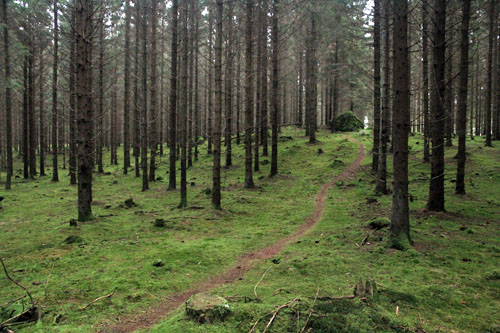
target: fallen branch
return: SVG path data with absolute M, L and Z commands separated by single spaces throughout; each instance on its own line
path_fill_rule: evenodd
M 83 310 L 90 306 L 91 305 L 102 299 L 108 298 L 112 296 L 113 294 L 114 296 L 114 292 L 112 292 L 106 295 L 102 296 L 101 296 L 93 300 L 93 301 L 86 305 L 80 308 L 79 309 L 79 310 Z
M 257 292 L 256 291 L 258 286 L 264 278 L 267 273 L 271 268 L 273 266 L 271 266 L 267 268 L 260 279 L 254 287 L 254 294 L 256 299 L 258 300 Z
M 0 261 L 2 265 L 7 278 L 12 282 L 25 291 L 30 299 L 31 303 L 32 303 L 33 307 L 35 307 L 35 303 L 31 294 L 27 288 L 23 286 L 19 283 L 10 277 L 4 262 L 2 258 L 0 258 Z
M 318 297 L 318 296 L 320 289 L 319 287 L 318 287 L 313 303 L 311 307 L 307 318 L 304 326 L 300 332 L 300 333 L 304 332 L 308 324 L 313 311 L 314 306 Z
M 285 293 L 289 293 L 291 292 L 284 288 L 278 288 L 278 289 L 274 291 L 272 295 L 274 296 L 275 295 L 281 292 L 282 291 L 287 292 Z
M 288 307 L 292 304 L 298 300 L 298 298 L 296 298 L 280 306 L 274 311 L 272 316 L 265 328 L 263 332 L 264 333 L 266 332 L 269 327 L 270 327 L 280 310 L 284 308 Z
M 30 299 L 32 306 L 31 308 L 25 311 L 20 314 L 8 319 L 2 323 L 1 322 L 0 327 L 4 326 L 5 324 L 10 322 L 16 319 L 32 310 L 36 313 L 36 321 L 40 320 L 41 316 L 41 313 L 32 296 L 28 289 L 12 278 L 9 274 L 4 261 L 1 257 L 0 260 L 1 263 L 6 276 L 10 281 L 25 291 L 27 295 Z

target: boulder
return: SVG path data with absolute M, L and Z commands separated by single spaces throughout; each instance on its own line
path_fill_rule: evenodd
M 360 119 L 356 117 L 352 111 L 349 111 L 342 114 L 335 118 L 334 122 L 335 130 L 338 131 L 343 132 L 347 132 L 358 131 L 364 128 L 364 124 L 363 123 Z

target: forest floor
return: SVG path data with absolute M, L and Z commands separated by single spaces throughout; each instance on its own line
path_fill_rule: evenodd
M 60 183 L 50 183 L 50 177 L 27 181 L 16 179 L 11 192 L 0 191 L 5 198 L 0 209 L 0 252 L 13 278 L 29 288 L 43 312 L 42 321 L 36 325 L 18 327 L 26 331 L 83 332 L 125 329 L 134 318 L 145 318 L 162 304 L 168 304 L 170 295 L 181 295 L 234 268 L 245 254 L 256 253 L 282 239 L 293 240 L 277 251 L 256 261 L 235 282 L 218 284 L 210 291 L 228 299 L 232 313 L 224 322 L 200 324 L 187 319 L 183 306 L 168 314 L 152 327 L 152 322 L 142 326 L 153 332 L 249 332 L 259 318 L 255 332 L 264 330 L 277 306 L 286 304 L 275 317 L 268 332 L 300 331 L 306 325 L 315 332 L 425 331 L 496 332 L 500 329 L 500 162 L 500 148 L 485 148 L 482 137 L 468 143 L 467 196 L 454 195 L 455 147 L 447 148 L 446 198 L 448 213 L 430 214 L 424 210 L 428 192 L 429 165 L 421 162 L 423 142 L 419 135 L 411 137 L 410 184 L 413 249 L 398 251 L 386 247 L 387 229 L 373 230 L 368 225 L 373 218 L 390 216 L 391 197 L 374 195 L 374 177 L 369 171 L 370 158 L 364 158 L 358 176 L 335 182 L 327 192 L 323 216 L 309 232 L 293 237 L 314 213 L 316 196 L 323 186 L 341 175 L 359 156 L 359 144 L 348 140 L 341 134 L 320 133 L 318 145 L 309 145 L 300 130 L 285 129 L 280 140 L 280 176 L 268 179 L 269 165 L 265 161 L 255 176 L 257 189 L 243 189 L 243 146 L 235 147 L 235 166 L 223 171 L 223 212 L 210 209 L 211 157 L 202 146 L 199 160 L 188 172 L 188 209 L 178 210 L 179 192 L 166 192 L 167 155 L 161 159 L 157 175 L 164 178 L 151 184 L 151 191 L 140 192 L 141 184 L 132 174 L 123 177 L 121 167 L 105 165 L 106 174 L 94 176 L 94 221 L 70 227 L 68 221 L 76 216 L 76 188 L 68 185 L 69 179 L 63 170 Z M 327 297 L 351 295 L 358 279 L 376 280 L 379 292 L 376 298 L 331 300 Z M 23 294 L 22 290 L 0 275 L 0 306 Z M 370 131 L 363 131 L 349 136 L 370 148 Z M 113 296 L 97 301 L 83 310 L 78 310 L 93 300 L 112 292 Z M 165 219 L 166 228 L 154 227 L 155 219 Z M 131 197 L 137 206 L 127 207 L 123 202 Z

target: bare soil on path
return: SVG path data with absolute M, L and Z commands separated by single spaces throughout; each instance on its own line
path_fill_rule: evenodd
M 356 160 L 340 174 L 329 182 L 324 184 L 316 197 L 314 209 L 312 215 L 308 218 L 306 223 L 302 224 L 293 234 L 281 239 L 266 247 L 244 255 L 239 258 L 235 266 L 228 269 L 219 275 L 215 275 L 199 283 L 193 288 L 179 294 L 168 295 L 165 300 L 148 309 L 143 313 L 136 314 L 119 318 L 118 322 L 106 327 L 101 328 L 101 332 L 133 332 L 137 330 L 148 329 L 167 317 L 170 312 L 175 310 L 191 296 L 197 293 L 207 291 L 223 285 L 235 282 L 239 279 L 252 268 L 255 261 L 259 260 L 272 258 L 280 253 L 288 244 L 297 240 L 321 221 L 326 203 L 326 196 L 329 189 L 336 183 L 342 180 L 351 178 L 357 173 L 365 156 L 365 152 L 364 145 L 346 135 L 346 138 L 352 142 L 359 144 L 359 153 Z

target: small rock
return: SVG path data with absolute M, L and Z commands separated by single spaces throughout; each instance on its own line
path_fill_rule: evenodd
M 83 238 L 77 235 L 70 235 L 62 242 L 66 244 L 82 243 L 84 242 Z
M 105 209 L 109 209 L 113 206 L 110 204 L 106 204 L 105 207 Z
M 127 208 L 137 207 L 136 206 L 138 205 L 132 200 L 134 199 L 130 198 L 126 200 L 125 201 L 124 203 Z
M 272 262 L 274 264 L 279 264 L 280 263 L 280 259 L 273 259 Z
M 261 160 L 260 163 L 262 165 L 268 165 L 270 163 L 269 160 L 265 159 L 266 160 Z
M 69 223 L 71 227 L 77 227 L 77 221 L 74 219 L 70 219 Z
M 193 188 L 196 184 L 195 182 L 191 182 L 190 184 Z
M 211 323 L 217 320 L 223 321 L 231 312 L 228 302 L 223 298 L 219 296 L 206 293 L 201 293 L 190 296 L 186 302 L 186 315 L 196 321 L 200 323 Z
M 390 221 L 388 218 L 384 217 L 377 217 L 379 218 L 374 218 L 369 224 L 369 226 L 373 229 L 378 230 L 389 227 L 391 222 Z
M 156 176 L 156 181 L 163 181 L 163 177 L 159 176 L 157 178 Z
M 367 198 L 366 203 L 369 204 L 376 203 L 379 201 L 375 198 Z
M 323 154 L 325 152 L 320 148 L 318 148 L 317 153 L 319 155 Z
M 163 267 L 164 265 L 163 261 L 161 259 L 157 259 L 153 264 L 153 266 L 158 267 Z
M 161 218 L 156 218 L 154 222 L 154 226 L 157 227 L 162 228 L 166 226 L 166 222 L 165 220 Z

